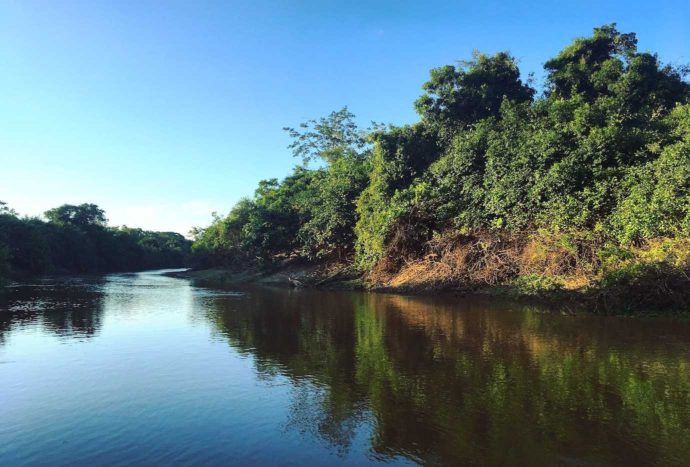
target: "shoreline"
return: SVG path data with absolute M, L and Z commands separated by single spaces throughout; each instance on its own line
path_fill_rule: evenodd
M 515 284 L 483 285 L 418 283 L 412 286 L 407 284 L 394 286 L 369 281 L 366 274 L 356 273 L 346 265 L 332 265 L 301 263 L 299 264 L 282 264 L 268 270 L 250 269 L 238 271 L 227 268 L 189 269 L 185 271 L 163 273 L 164 276 L 190 280 L 197 285 L 204 287 L 221 287 L 244 285 L 270 286 L 287 288 L 369 292 L 413 296 L 427 296 L 439 294 L 470 298 L 475 297 L 505 299 L 596 314 L 635 315 L 663 315 L 670 316 L 687 314 L 690 310 L 678 304 L 662 302 L 652 307 L 648 302 L 639 300 L 639 290 L 635 293 L 631 293 L 635 286 L 614 289 L 598 288 L 583 290 L 551 289 L 526 289 Z

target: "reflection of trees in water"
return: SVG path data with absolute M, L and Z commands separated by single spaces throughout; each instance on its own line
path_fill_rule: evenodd
M 347 396 L 342 401 L 337 398 L 342 395 L 348 396 L 348 392 L 333 391 L 331 387 L 319 386 L 305 380 L 295 381 L 292 389 L 293 396 L 288 419 L 286 425 L 288 429 L 294 429 L 303 434 L 307 434 L 322 439 L 330 446 L 336 449 L 339 455 L 347 454 L 359 427 L 368 422 L 366 407 L 362 404 L 358 406 Z
M 254 355 L 257 372 L 262 377 L 270 378 L 280 374 L 291 379 L 294 395 L 288 426 L 304 433 L 316 434 L 343 453 L 349 448 L 357 427 L 363 419 L 364 395 L 355 385 L 356 358 L 354 344 L 354 323 L 349 302 L 340 300 L 323 300 L 323 297 L 267 290 L 260 293 L 251 293 L 242 299 L 218 299 L 206 304 L 209 310 L 208 316 L 239 352 Z
M 295 394 L 288 426 L 318 436 L 341 452 L 346 452 L 358 429 L 372 427 L 371 454 L 382 459 L 400 455 L 427 463 L 536 464 L 571 462 L 575 459 L 616 464 L 677 464 L 690 456 L 690 364 L 688 327 L 668 322 L 546 314 L 530 309 L 512 310 L 506 305 L 393 296 L 274 291 L 256 291 L 243 300 L 216 300 L 208 314 L 237 350 L 255 355 L 258 372 L 265 375 L 283 374 L 292 380 Z
M 0 298 L 0 344 L 4 344 L 6 339 L 16 329 L 31 326 L 40 326 L 44 332 L 49 332 L 61 337 L 78 338 L 91 338 L 99 332 L 102 325 L 104 303 L 103 280 L 93 279 L 86 284 L 82 283 L 60 282 L 6 288 Z

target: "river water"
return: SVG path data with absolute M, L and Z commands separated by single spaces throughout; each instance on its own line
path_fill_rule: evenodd
M 681 319 L 627 318 L 572 314 L 511 303 L 450 297 L 407 297 L 391 295 L 260 288 L 217 290 L 195 287 L 188 281 L 151 272 L 44 281 L 7 287 L 0 296 L 0 465 L 358 465 L 369 464 L 524 465 L 690 465 L 690 323 Z

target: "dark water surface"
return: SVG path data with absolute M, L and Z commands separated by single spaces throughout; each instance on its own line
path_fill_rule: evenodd
M 550 313 L 521 305 L 447 298 L 420 298 L 358 293 L 255 289 L 237 293 L 198 288 L 183 280 L 146 273 L 42 282 L 9 287 L 0 299 L 0 465 L 314 465 L 387 463 L 396 464 L 509 465 L 690 465 L 690 324 L 686 321 L 620 318 Z

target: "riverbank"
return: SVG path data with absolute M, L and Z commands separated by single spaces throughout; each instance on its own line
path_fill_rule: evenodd
M 366 282 L 364 275 L 354 270 L 350 263 L 312 263 L 300 260 L 286 260 L 267 268 L 250 267 L 239 270 L 219 267 L 204 269 L 189 269 L 184 271 L 164 273 L 166 276 L 178 278 L 189 279 L 200 285 L 218 286 L 246 284 L 302 288 L 327 288 L 341 290 L 366 290 L 371 288 Z
M 577 309 L 597 313 L 655 313 L 676 314 L 690 312 L 690 279 L 684 269 L 670 267 L 662 263 L 646 264 L 638 263 L 627 271 L 619 271 L 611 276 L 596 278 L 574 274 L 570 276 L 525 275 L 492 283 L 449 272 L 448 259 L 426 258 L 408 261 L 398 268 L 385 270 L 384 264 L 367 273 L 358 272 L 351 263 L 311 263 L 303 261 L 284 261 L 268 269 L 251 268 L 240 271 L 227 268 L 193 269 L 165 274 L 172 277 L 188 279 L 201 286 L 220 287 L 249 284 L 283 287 L 370 291 L 409 295 L 423 295 L 443 293 L 461 296 L 483 296 L 507 298 Z

